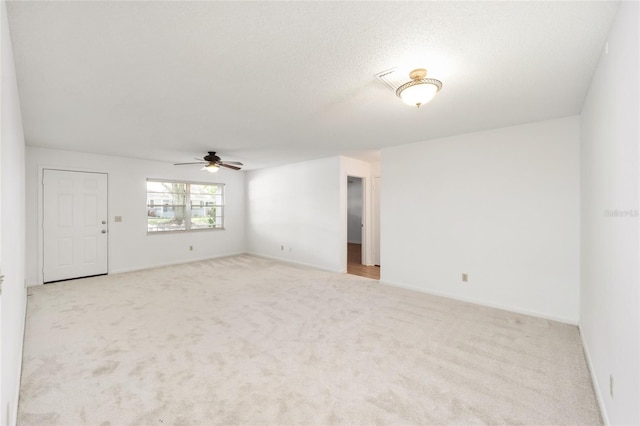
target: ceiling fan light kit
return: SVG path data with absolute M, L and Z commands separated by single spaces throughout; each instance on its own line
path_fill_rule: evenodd
M 438 91 L 442 88 L 442 82 L 436 79 L 426 78 L 427 70 L 423 68 L 419 68 L 409 72 L 410 81 L 398 87 L 395 94 L 407 105 L 419 107 L 427 103 L 433 99 Z
M 210 163 L 202 168 L 202 170 L 204 170 L 210 173 L 216 173 L 221 168 L 216 164 Z

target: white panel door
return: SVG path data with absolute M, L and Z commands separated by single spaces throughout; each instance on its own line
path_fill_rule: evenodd
M 43 277 L 45 283 L 55 281 L 103 274 L 107 273 L 108 234 L 107 223 L 108 216 L 107 207 L 107 175 L 100 173 L 76 172 L 45 169 L 43 181 L 43 244 L 44 248 Z

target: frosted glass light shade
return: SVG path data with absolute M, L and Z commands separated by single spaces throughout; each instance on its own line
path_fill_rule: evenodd
M 210 173 L 217 173 L 220 167 L 218 165 L 212 164 L 210 164 L 206 166 L 201 170 L 205 170 L 209 172 Z
M 414 80 L 399 87 L 397 91 L 397 96 L 401 98 L 402 101 L 408 105 L 420 107 L 422 105 L 427 103 L 433 99 L 436 94 L 440 89 L 442 85 L 440 81 L 433 79 L 422 79 L 420 80 Z

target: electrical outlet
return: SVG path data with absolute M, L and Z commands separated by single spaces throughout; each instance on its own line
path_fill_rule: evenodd
M 610 398 L 613 399 L 614 395 L 613 387 L 614 385 L 614 379 L 612 374 L 610 374 L 609 381 L 610 394 Z
M 292 248 L 290 246 L 288 250 L 290 252 L 292 252 Z
M 467 273 L 463 273 L 462 276 L 462 281 L 464 282 L 468 282 L 468 275 Z
M 122 216 L 115 216 L 114 218 L 114 222 L 122 222 Z
M 193 245 L 190 245 L 189 248 L 190 251 L 193 251 Z

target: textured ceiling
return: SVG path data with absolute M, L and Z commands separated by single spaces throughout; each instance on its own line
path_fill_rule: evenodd
M 216 149 L 224 159 L 243 161 L 251 168 L 340 154 L 365 155 L 382 147 L 575 114 L 579 112 L 618 3 L 614 2 L 159 2 L 66 2 L 8 1 L 8 9 L 27 145 L 172 161 L 186 161 Z M 419 110 L 403 104 L 390 89 L 375 79 L 374 74 L 396 66 L 428 68 L 429 76 L 443 81 L 443 89 L 432 102 Z

